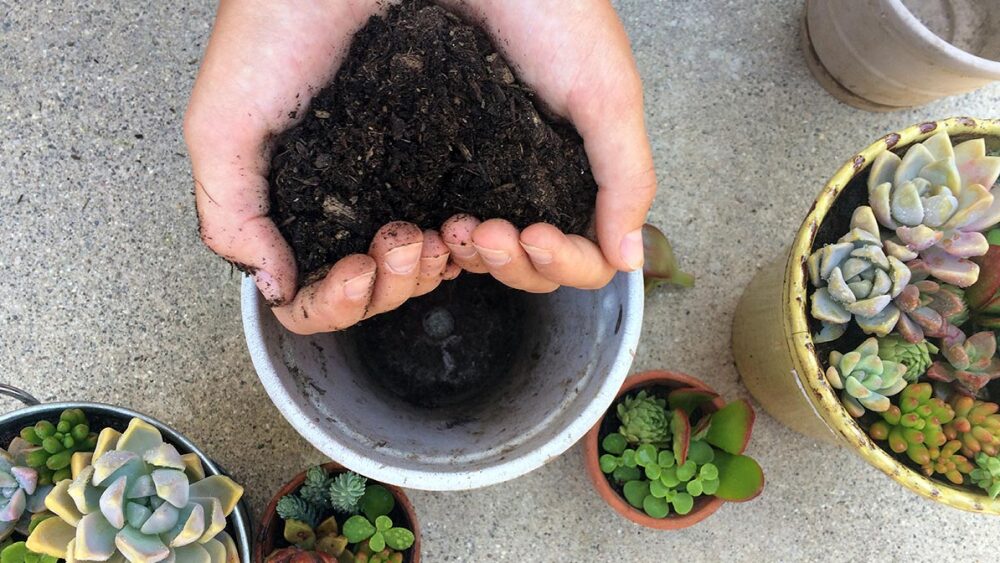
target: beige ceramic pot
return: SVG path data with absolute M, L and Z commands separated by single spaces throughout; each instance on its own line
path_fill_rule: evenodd
M 885 111 L 925 104 L 939 98 L 968 92 L 1000 79 L 1000 4 L 995 0 L 835 0 L 807 0 L 802 33 L 803 46 L 808 65 L 816 78 L 831 94 L 848 104 L 872 111 Z

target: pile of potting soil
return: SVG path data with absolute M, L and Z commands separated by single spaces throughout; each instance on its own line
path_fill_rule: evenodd
M 412 0 L 391 8 L 385 17 L 374 17 L 358 32 L 335 80 L 315 97 L 302 122 L 279 138 L 271 166 L 271 216 L 295 252 L 302 284 L 316 278 L 326 267 L 347 254 L 365 252 L 379 227 L 394 220 L 410 221 L 424 228 L 438 228 L 449 217 L 462 211 L 484 219 L 505 218 L 521 228 L 537 222 L 552 223 L 566 232 L 583 233 L 592 216 L 597 189 L 579 136 L 571 125 L 554 120 L 538 110 L 534 94 L 518 81 L 485 32 L 425 0 Z

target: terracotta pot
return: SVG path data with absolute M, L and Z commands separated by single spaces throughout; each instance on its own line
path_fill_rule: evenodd
M 283 486 L 275 495 L 266 507 L 254 542 L 253 557 L 254 563 L 262 563 L 268 554 L 273 552 L 276 546 L 283 538 L 283 521 L 277 513 L 276 508 L 278 501 L 286 495 L 296 492 L 307 478 L 304 470 Z M 377 483 L 383 486 L 392 494 L 396 501 L 397 509 L 401 510 L 405 515 L 409 529 L 414 533 L 415 541 L 410 550 L 409 558 L 404 560 L 409 563 L 420 563 L 420 557 L 421 537 L 416 513 L 412 504 L 403 490 L 397 487 L 383 483 Z M 335 474 L 343 473 L 347 470 L 337 463 L 330 462 L 322 466 L 328 473 Z
M 990 151 L 1000 148 L 1000 120 L 961 117 L 915 125 L 881 138 L 854 155 L 833 175 L 814 202 L 787 253 L 761 270 L 746 288 L 735 312 L 733 328 L 733 352 L 736 366 L 746 387 L 768 413 L 789 428 L 810 437 L 849 448 L 869 463 L 908 489 L 931 500 L 960 509 L 991 514 L 1000 514 L 1000 499 L 991 499 L 988 495 L 928 477 L 898 460 L 880 444 L 875 442 L 843 406 L 836 390 L 830 386 L 812 340 L 808 310 L 812 290 L 805 264 L 812 251 L 817 233 L 839 198 L 855 176 L 862 173 L 883 152 L 893 150 L 900 154 L 911 144 L 922 141 L 944 129 L 954 138 L 985 137 Z
M 803 51 L 811 71 L 824 88 L 843 102 L 866 110 L 885 111 L 925 104 L 939 98 L 968 92 L 1000 79 L 1000 13 L 994 0 L 947 0 L 909 4 L 927 13 L 921 15 L 925 21 L 932 22 L 940 37 L 907 8 L 901 0 L 807 0 L 802 30 Z
M 610 408 L 605 416 L 588 432 L 584 439 L 584 451 L 586 471 L 588 476 L 601 498 L 619 514 L 636 523 L 649 528 L 661 530 L 680 530 L 697 524 L 717 511 L 725 503 L 722 499 L 712 496 L 702 496 L 697 498 L 691 512 L 685 515 L 671 514 L 661 519 L 651 517 L 644 512 L 631 506 L 618 492 L 614 490 L 599 465 L 599 436 L 604 418 L 608 416 L 615 416 Z M 692 376 L 669 371 L 653 370 L 629 377 L 618 392 L 616 401 L 626 394 L 644 387 L 655 385 L 673 389 L 680 388 L 696 388 L 714 392 L 716 391 Z M 716 397 L 711 403 L 702 408 L 709 412 L 713 412 L 723 407 L 725 403 L 721 397 Z

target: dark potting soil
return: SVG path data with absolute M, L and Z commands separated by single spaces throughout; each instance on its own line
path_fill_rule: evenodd
M 507 287 L 486 275 L 463 275 L 424 296 L 410 300 L 396 310 L 373 317 L 350 329 L 348 333 L 355 342 L 359 359 L 370 376 L 388 390 L 407 402 L 425 408 L 442 407 L 462 403 L 484 394 L 506 380 L 521 340 L 526 310 L 523 294 Z
M 271 216 L 295 251 L 302 284 L 317 278 L 329 264 L 350 253 L 366 252 L 376 231 L 387 222 L 401 220 L 436 229 L 453 214 L 468 213 L 483 219 L 504 218 L 522 228 L 537 222 L 550 222 L 566 232 L 582 234 L 591 219 L 597 190 L 580 137 L 571 125 L 555 120 L 538 110 L 534 93 L 521 84 L 484 31 L 426 0 L 411 0 L 391 8 L 385 17 L 373 17 L 356 35 L 344 63 L 331 84 L 317 94 L 302 122 L 280 137 L 270 166 Z

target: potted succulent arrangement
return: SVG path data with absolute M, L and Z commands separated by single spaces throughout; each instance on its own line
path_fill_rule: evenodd
M 997 356 L 997 291 L 1000 287 L 1000 250 L 990 243 L 1000 241 L 1000 231 L 989 230 L 1000 221 L 1000 198 L 994 199 L 1000 168 L 998 123 L 962 118 L 918 125 L 890 135 L 853 158 L 831 182 L 800 231 L 781 281 L 772 270 L 753 281 L 740 303 L 733 332 L 736 362 L 747 386 L 769 411 L 792 428 L 820 438 L 841 437 L 879 468 L 920 494 L 964 509 L 1000 513 L 1000 458 L 1000 383 L 1000 360 Z M 775 307 L 774 298 L 780 294 L 784 307 Z
M 401 489 L 373 482 L 334 463 L 313 467 L 297 476 L 282 488 L 267 507 L 257 536 L 254 561 L 270 563 L 418 563 L 420 559 L 419 529 L 413 507 Z
M 246 517 L 238 506 L 244 489 L 226 476 L 186 439 L 159 423 L 123 409 L 90 403 L 64 403 L 52 405 L 33 405 L 0 417 L 0 441 L 9 445 L 0 451 L 0 559 L 5 563 L 54 563 L 58 561 L 125 561 L 152 563 L 163 561 L 198 561 L 208 563 L 248 562 Z
M 620 514 L 636 523 L 652 528 L 670 530 L 689 527 L 712 515 L 725 501 L 740 502 L 754 499 L 764 488 L 764 475 L 758 463 L 743 453 L 749 441 L 755 415 L 749 403 L 742 400 L 726 404 L 713 390 L 691 376 L 663 371 L 651 371 L 629 378 L 605 416 L 586 436 L 584 444 L 585 463 L 588 475 L 601 497 Z

